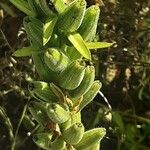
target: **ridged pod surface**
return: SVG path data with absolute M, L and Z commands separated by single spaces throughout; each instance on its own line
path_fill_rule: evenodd
M 76 0 L 71 3 L 70 4 L 62 13 L 58 19 L 58 22 L 57 23 L 59 27 L 58 29 L 61 31 L 68 33 L 69 32 L 73 32 L 77 30 L 81 24 L 82 21 L 85 13 L 86 5 L 86 1 L 84 0 Z
M 44 58 L 44 54 L 34 54 L 33 56 L 32 54 L 33 61 L 35 65 L 35 67 L 37 71 L 37 72 L 42 80 L 47 81 L 53 81 L 54 82 L 56 78 L 56 77 L 53 71 L 49 69 L 47 65 L 45 63 Z
M 96 80 L 97 81 L 94 81 L 92 85 L 88 91 L 83 95 L 83 99 L 80 104 L 79 109 L 80 111 L 88 104 L 92 101 L 100 89 L 101 87 L 102 86 L 100 81 Z
M 70 117 L 70 113 L 68 109 L 56 103 L 51 103 L 53 104 L 48 104 L 47 107 L 47 113 L 50 119 L 55 123 L 61 124 L 62 123 L 66 122 Z
M 98 6 L 96 5 L 94 5 L 90 7 L 86 10 L 85 15 L 83 19 L 82 23 L 78 30 L 78 31 L 81 35 L 85 41 L 92 41 L 95 36 L 97 27 L 98 20 L 99 18 L 100 10 Z
M 81 112 L 80 112 L 73 114 L 71 117 L 71 124 L 77 123 L 81 123 Z
M 80 85 L 74 90 L 70 91 L 70 96 L 73 98 L 77 98 L 85 94 L 89 89 L 94 81 L 95 77 L 95 70 L 94 66 L 87 66 L 85 69 L 85 73 L 82 81 Z
M 38 99 L 39 101 L 39 99 L 47 102 L 56 102 L 57 100 L 57 96 L 54 94 L 49 85 L 47 82 L 39 81 L 30 81 L 29 84 L 29 90 L 32 96 Z
M 51 144 L 51 149 L 49 150 L 63 150 L 65 147 L 65 142 L 62 136 L 59 136 L 58 138 L 54 140 Z
M 62 133 L 64 139 L 67 143 L 72 145 L 75 144 L 76 144 L 82 139 L 84 131 L 84 127 L 82 123 L 77 123 L 73 124 Z
M 59 50 L 55 48 L 50 48 L 45 52 L 44 56 L 44 60 L 48 67 L 55 72 L 59 72 L 63 70 L 67 67 L 69 63 L 69 59 L 64 53 Z
M 33 139 L 33 140 L 36 144 L 36 145 L 45 150 L 46 150 L 50 149 L 51 145 L 51 139 L 53 135 L 54 134 L 50 131 L 46 132 L 38 133 L 34 134 Z
M 106 132 L 105 128 L 97 128 L 84 132 L 83 137 L 78 144 L 74 145 L 74 147 L 78 150 L 89 150 L 91 148 L 97 143 L 105 136 Z
M 62 132 L 68 128 L 70 127 L 68 126 L 72 126 L 70 125 L 77 123 L 81 123 L 81 112 L 77 112 L 79 113 L 72 114 L 70 119 L 65 122 L 61 124 L 60 125 L 61 130 Z
M 85 69 L 84 65 L 80 65 L 82 64 L 78 61 L 73 61 L 65 70 L 60 73 L 58 78 L 59 80 L 59 84 L 62 88 L 70 90 L 72 90 L 78 87 L 80 84 L 84 76 L 85 70 Z

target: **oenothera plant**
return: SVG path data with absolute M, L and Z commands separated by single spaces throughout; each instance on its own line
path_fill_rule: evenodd
M 95 36 L 100 10 L 96 4 L 86 9 L 86 0 L 75 0 L 67 5 L 61 0 L 51 0 L 48 5 L 47 0 L 10 0 L 20 10 L 27 14 L 23 21 L 23 23 L 28 39 L 30 42 L 30 46 L 15 51 L 13 55 L 17 57 L 21 57 L 28 56 L 32 57 L 35 66 L 40 78 L 40 82 L 35 80 L 29 81 L 29 90 L 34 100 L 29 102 L 28 109 L 40 128 L 33 135 L 33 140 L 41 149 L 50 150 L 99 150 L 101 140 L 105 134 L 105 128 L 97 128 L 86 131 L 85 130 L 81 120 L 81 111 L 87 104 L 91 102 L 101 88 L 101 83 L 97 79 L 95 82 L 95 67 L 86 63 L 86 62 L 91 61 L 91 54 L 90 49 L 104 48 L 112 45 L 112 43 L 102 42 L 92 42 Z

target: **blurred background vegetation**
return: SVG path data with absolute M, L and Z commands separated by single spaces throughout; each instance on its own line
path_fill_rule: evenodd
M 94 101 L 83 110 L 83 121 L 87 129 L 95 127 L 102 126 L 107 129 L 107 134 L 103 140 L 101 147 L 102 150 L 150 150 L 150 0 L 87 0 L 89 6 L 90 5 L 97 3 L 101 6 L 101 13 L 97 33 L 95 40 L 111 42 L 115 42 L 114 46 L 108 49 L 103 49 L 95 51 L 92 51 L 94 63 L 96 67 L 96 78 L 102 82 L 103 86 L 101 90 L 103 92 L 98 94 Z M 0 84 L 1 82 L 0 91 L 0 150 L 8 150 L 15 137 L 17 138 L 17 150 L 25 150 L 28 146 L 28 150 L 37 150 L 37 148 L 32 141 L 32 137 L 28 133 L 27 129 L 30 124 L 28 118 L 28 113 L 27 111 L 21 124 L 21 120 L 26 110 L 26 103 L 30 97 L 28 93 L 26 79 L 30 77 L 38 79 L 34 66 L 30 58 L 18 58 L 12 57 L 12 53 L 18 48 L 22 47 L 28 44 L 22 22 L 24 16 L 25 15 L 18 10 L 7 0 L 1 0 L 0 3 Z

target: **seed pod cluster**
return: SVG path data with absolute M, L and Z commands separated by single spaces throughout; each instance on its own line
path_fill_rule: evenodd
M 32 98 L 31 102 L 29 102 L 28 109 L 30 113 L 29 117 L 37 124 L 40 126 L 33 136 L 33 140 L 36 144 L 39 147 L 46 150 L 68 150 L 72 149 L 81 150 L 94 150 L 99 149 L 100 142 L 106 132 L 104 128 L 97 128 L 87 131 L 86 132 L 81 119 L 81 110 L 94 99 L 101 87 L 100 81 L 95 81 L 95 69 L 93 65 L 88 65 L 85 63 L 91 59 L 91 55 L 88 46 L 94 43 L 93 40 L 95 36 L 100 10 L 98 6 L 94 5 L 86 9 L 86 0 L 73 0 L 69 3 L 65 5 L 64 0 L 54 1 L 56 0 L 51 0 L 52 5 L 50 7 L 46 0 L 10 0 L 15 6 L 28 15 L 24 19 L 23 24 L 32 48 L 33 52 L 26 48 L 24 50 L 24 56 L 31 56 L 33 60 L 36 70 L 39 75 L 39 81 L 29 81 L 28 89 Z

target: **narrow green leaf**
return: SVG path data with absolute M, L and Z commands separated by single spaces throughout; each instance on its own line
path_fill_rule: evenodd
M 51 19 L 46 21 L 46 23 L 44 24 L 43 31 L 44 29 L 43 34 L 43 45 L 45 45 L 50 39 L 52 35 L 54 27 L 56 23 L 57 19 L 57 17 L 53 18 L 51 21 Z
M 21 57 L 30 56 L 34 53 L 40 52 L 36 50 L 35 47 L 28 46 L 30 47 L 27 47 L 19 49 L 13 53 L 13 56 L 17 57 Z
M 61 13 L 65 10 L 66 6 L 64 2 L 64 0 L 52 0 L 52 2 L 55 8 L 58 12 L 59 13 Z
M 29 4 L 28 5 L 27 1 L 23 0 L 11 0 L 10 2 L 15 5 L 18 9 L 30 16 L 34 16 L 33 17 L 37 15 L 35 13 L 31 11 Z
M 74 34 L 69 34 L 68 37 L 69 40 L 73 45 L 79 52 L 81 55 L 88 59 L 91 59 L 91 54 L 85 43 L 83 39 L 79 33 L 72 33 Z
M 86 47 L 87 45 L 88 49 L 94 49 L 107 48 L 113 45 L 115 43 L 101 42 L 86 42 Z

